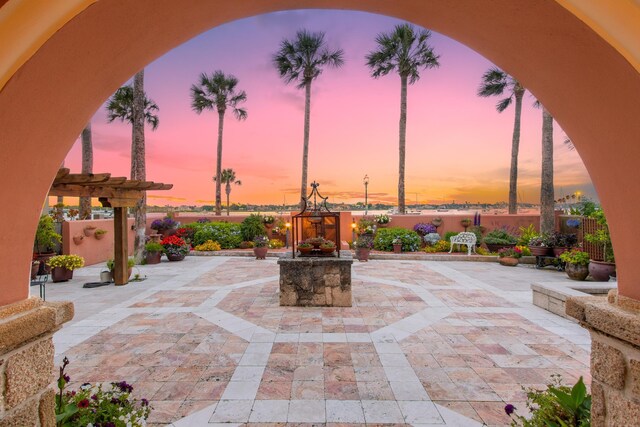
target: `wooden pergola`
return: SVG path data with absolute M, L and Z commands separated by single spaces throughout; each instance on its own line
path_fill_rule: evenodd
M 128 281 L 128 242 L 127 207 L 134 207 L 142 198 L 145 191 L 170 190 L 174 184 L 157 183 L 149 181 L 129 180 L 125 177 L 111 177 L 111 173 L 87 174 L 71 174 L 69 168 L 61 168 L 57 173 L 49 192 L 49 196 L 95 197 L 98 198 L 103 207 L 112 207 L 114 211 L 114 281 L 116 285 L 125 285 Z

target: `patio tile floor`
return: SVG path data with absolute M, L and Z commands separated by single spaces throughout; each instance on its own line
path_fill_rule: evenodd
M 137 267 L 149 279 L 120 287 L 81 289 L 82 283 L 97 280 L 101 266 L 86 267 L 75 272 L 73 282 L 47 285 L 48 300 L 74 300 L 77 316 L 54 335 L 57 362 L 67 355 L 71 362 L 69 369 L 74 387 L 84 382 L 128 380 L 137 396 L 149 399 L 154 408 L 149 422 L 153 425 L 193 426 L 238 425 L 444 425 L 461 426 L 509 424 L 503 409 L 506 401 L 524 409 L 522 386 L 544 386 L 553 374 L 560 373 L 567 383 L 574 383 L 581 374 L 589 384 L 589 334 L 578 325 L 531 305 L 530 283 L 562 281 L 560 273 L 524 267 L 508 268 L 492 263 L 380 260 L 353 264 L 352 308 L 315 308 L 279 307 L 278 302 L 278 269 L 274 258 L 260 261 L 244 257 L 187 257 L 183 262 Z

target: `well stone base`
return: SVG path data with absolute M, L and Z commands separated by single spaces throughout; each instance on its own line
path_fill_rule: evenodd
M 286 253 L 279 259 L 280 271 L 280 306 L 321 306 L 348 307 L 352 306 L 351 277 L 351 267 L 353 263 L 351 251 L 340 251 L 340 257 L 303 257 L 293 258 L 291 253 Z
M 73 304 L 69 302 L 44 302 L 38 298 L 31 298 L 11 305 L 0 307 L 0 427 L 19 426 L 55 426 L 54 401 L 54 391 L 48 387 L 54 379 L 53 374 L 54 348 L 52 339 L 53 333 L 59 329 L 62 324 L 72 319 L 74 313 Z
M 566 313 L 577 319 L 581 325 L 589 330 L 592 341 L 591 359 L 592 391 L 592 427 L 637 425 L 640 418 L 640 302 L 617 295 L 616 290 L 611 290 L 606 301 L 597 297 L 572 297 L 566 300 Z

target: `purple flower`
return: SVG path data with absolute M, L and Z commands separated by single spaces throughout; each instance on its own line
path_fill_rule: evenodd
M 506 414 L 510 416 L 514 413 L 517 408 L 513 405 L 511 404 L 507 404 L 504 409 Z
M 111 383 L 118 388 L 123 392 L 127 392 L 130 393 L 133 391 L 133 387 L 125 382 L 127 381 L 123 381 L 118 383 Z
M 436 228 L 434 225 L 425 223 L 417 223 L 413 228 L 413 230 L 422 235 L 426 235 L 430 233 L 434 233 L 436 232 Z
M 89 401 L 88 399 L 84 399 L 79 402 L 78 402 L 77 406 L 80 408 L 85 408 L 89 407 Z
M 63 378 L 67 384 L 68 383 L 70 382 L 70 376 L 66 374 L 63 375 Z
M 95 394 L 91 396 L 92 401 L 93 400 L 97 400 L 98 399 L 97 394 L 96 396 Z
M 145 398 L 142 398 L 141 401 L 141 405 L 143 406 L 147 406 L 149 405 L 149 401 Z

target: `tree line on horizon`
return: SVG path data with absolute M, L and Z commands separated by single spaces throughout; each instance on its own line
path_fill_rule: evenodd
M 424 29 L 418 29 L 407 23 L 396 25 L 391 32 L 377 34 L 375 41 L 377 47 L 364 57 L 371 76 L 376 79 L 395 72 L 400 78 L 400 109 L 398 155 L 398 210 L 401 215 L 406 212 L 405 193 L 406 128 L 407 124 L 407 87 L 420 80 L 420 71 L 439 67 L 439 57 L 429 42 L 431 31 Z M 344 63 L 344 50 L 327 48 L 324 32 L 311 32 L 303 29 L 298 31 L 292 39 L 283 39 L 278 50 L 272 57 L 272 63 L 285 84 L 295 83 L 297 88 L 305 90 L 305 105 L 300 194 L 301 198 L 300 209 L 304 208 L 308 176 L 308 156 L 310 133 L 311 88 L 313 83 L 322 73 L 325 68 L 340 68 Z M 237 88 L 239 82 L 235 76 L 217 70 L 210 74 L 203 72 L 190 89 L 191 107 L 198 115 L 207 110 L 218 112 L 217 152 L 215 182 L 215 213 L 221 215 L 221 186 L 225 185 L 228 216 L 231 185 L 241 185 L 233 168 L 222 169 L 222 146 L 225 114 L 229 109 L 237 120 L 247 120 L 248 112 L 239 105 L 247 100 L 246 92 Z M 159 126 L 158 105 L 144 93 L 144 69 L 134 75 L 133 85 L 126 85 L 118 89 L 107 102 L 108 122 L 118 120 L 132 124 L 131 180 L 145 180 L 146 176 L 144 126 L 146 122 L 154 130 Z M 518 159 L 522 102 L 526 88 L 513 77 L 495 66 L 483 74 L 477 95 L 483 97 L 507 95 L 495 105 L 498 112 L 503 112 L 513 103 L 515 107 L 514 127 L 512 139 L 509 193 L 509 214 L 517 214 L 517 189 Z M 553 183 L 553 118 L 542 105 L 543 119 L 541 193 L 541 232 L 552 231 L 554 202 Z M 136 235 L 134 249 L 136 260 L 141 259 L 145 243 L 146 211 L 146 194 L 134 209 Z M 93 159 L 90 122 L 82 132 L 82 173 L 92 173 Z M 80 218 L 86 218 L 91 216 L 90 198 L 80 198 Z

